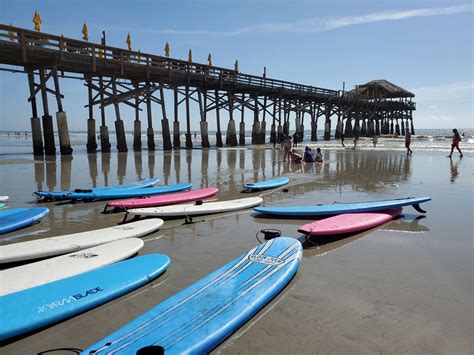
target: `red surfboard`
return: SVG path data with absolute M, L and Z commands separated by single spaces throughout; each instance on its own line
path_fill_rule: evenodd
M 219 191 L 218 188 L 207 188 L 186 192 L 176 193 L 156 196 L 144 198 L 132 199 L 128 200 L 114 201 L 107 204 L 106 209 L 109 207 L 112 208 L 119 208 L 123 209 L 147 207 L 152 207 L 176 204 L 199 200 L 211 197 L 215 195 Z
M 297 230 L 300 232 L 312 236 L 329 235 L 333 235 L 351 233 L 369 229 L 385 223 L 389 221 L 400 214 L 403 208 L 397 208 L 399 209 L 394 209 L 377 212 L 357 213 L 350 213 L 342 214 L 306 224 L 302 226 Z

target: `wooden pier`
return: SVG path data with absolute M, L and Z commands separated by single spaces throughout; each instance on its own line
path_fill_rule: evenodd
M 216 124 L 216 147 L 245 145 L 245 110 L 253 112 L 251 144 L 266 144 L 268 123 L 270 142 L 279 142 L 283 136 L 293 134 L 300 142 L 303 138 L 306 116 L 311 129 L 311 141 L 316 141 L 319 118 L 323 119 L 324 139 L 329 140 L 333 131 L 336 139 L 343 133 L 347 137 L 380 134 L 404 134 L 404 127 L 410 127 L 414 132 L 412 111 L 416 109 L 412 93 L 384 80 L 372 81 L 349 92 L 328 89 L 240 73 L 237 67 L 230 69 L 192 62 L 192 56 L 186 61 L 88 42 L 0 24 L 0 64 L 17 66 L 18 70 L 4 67 L 0 70 L 26 73 L 30 90 L 29 102 L 32 110 L 31 125 L 34 155 L 56 155 L 53 120 L 49 110 L 48 95 L 53 95 L 57 105 L 56 119 L 61 155 L 69 155 L 72 151 L 68 131 L 67 116 L 62 104 L 63 95 L 60 90 L 60 79 L 78 79 L 84 81 L 88 91 L 87 152 L 95 152 L 98 147 L 96 138 L 97 127 L 93 106 L 100 107 L 100 147 L 102 152 L 110 152 L 111 147 L 105 112 L 105 106 L 113 105 L 115 110 L 115 130 L 118 152 L 128 151 L 120 105 L 127 105 L 135 109 L 133 150 L 142 150 L 140 112 L 146 111 L 147 149 L 155 150 L 155 129 L 152 114 L 152 103 L 161 106 L 161 130 L 164 150 L 181 148 L 179 106 L 185 105 L 185 148 L 192 148 L 191 120 L 199 119 L 202 148 L 210 148 L 207 113 L 215 110 Z M 198 103 L 199 117 L 191 117 L 190 102 Z M 165 90 L 173 91 L 173 103 L 166 105 Z M 223 140 L 222 113 L 226 113 L 228 119 Z M 37 105 L 42 102 L 43 114 L 40 121 Z M 172 124 L 170 125 L 169 107 L 173 108 Z M 331 119 L 336 119 L 336 124 L 333 129 Z M 294 124 L 289 123 L 292 117 Z

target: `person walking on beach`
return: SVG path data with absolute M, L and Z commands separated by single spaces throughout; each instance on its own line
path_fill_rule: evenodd
M 285 137 L 282 143 L 282 147 L 284 151 L 284 156 L 283 160 L 285 163 L 287 156 L 290 161 L 291 146 L 292 148 L 291 140 L 291 136 L 286 136 L 288 137 Z
M 459 147 L 459 142 L 461 141 L 461 137 L 457 129 L 453 129 L 453 134 L 451 147 L 451 151 L 448 157 L 451 158 L 455 147 L 459 152 L 462 159 L 463 155 Z
M 342 132 L 340 136 L 340 138 L 342 146 L 343 147 L 345 148 L 344 139 L 344 133 Z
M 408 127 L 405 130 L 405 146 L 407 150 L 407 155 L 410 155 L 414 152 L 410 149 L 411 139 L 411 133 Z

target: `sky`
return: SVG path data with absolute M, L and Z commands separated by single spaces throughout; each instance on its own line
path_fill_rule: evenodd
M 414 93 L 417 109 L 414 113 L 415 128 L 474 128 L 473 111 L 474 88 L 473 71 L 473 5 L 471 1 L 406 0 L 393 1 L 383 0 L 292 0 L 263 0 L 143 1 L 105 0 L 101 1 L 19 0 L 0 0 L 0 23 L 33 29 L 32 17 L 37 9 L 43 19 L 42 32 L 80 39 L 83 22 L 88 25 L 90 41 L 99 43 L 102 30 L 106 32 L 108 45 L 126 48 L 126 37 L 129 32 L 132 40 L 132 49 L 163 56 L 166 41 L 170 44 L 172 57 L 186 60 L 191 47 L 194 62 L 207 63 L 207 56 L 211 52 L 214 65 L 232 68 L 237 59 L 240 72 L 261 76 L 266 66 L 267 77 L 332 89 L 341 90 L 344 82 L 346 90 L 375 79 L 385 79 Z M 26 75 L 0 71 L 0 130 L 30 130 L 31 107 L 27 101 L 29 95 Z M 61 89 L 66 98 L 63 103 L 71 130 L 85 130 L 88 112 L 84 106 L 87 102 L 87 91 L 81 81 L 61 79 Z M 134 112 L 122 105 L 121 110 L 126 129 L 132 129 Z M 160 128 L 161 111 L 157 104 L 153 106 L 155 130 Z M 194 122 L 191 129 L 198 129 L 197 107 L 192 107 Z M 107 112 L 109 126 L 113 128 L 114 114 L 110 106 Z M 54 97 L 50 96 L 50 111 L 56 112 Z M 209 118 L 211 130 L 216 126 L 211 114 Z M 249 112 L 247 122 L 254 119 Z M 173 103 L 168 99 L 169 111 Z M 220 113 L 227 122 L 227 114 Z

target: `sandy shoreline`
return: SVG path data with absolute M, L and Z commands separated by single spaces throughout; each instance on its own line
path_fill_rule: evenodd
M 378 229 L 320 245 L 305 244 L 302 264 L 296 277 L 281 294 L 237 332 L 218 347 L 213 353 L 303 353 L 425 353 L 466 354 L 472 352 L 473 321 L 472 316 L 472 276 L 473 270 L 472 239 L 473 192 L 472 188 L 473 156 L 469 153 L 462 159 L 447 159 L 444 152 L 417 152 L 409 159 L 400 151 L 340 150 L 323 150 L 325 160 L 322 165 L 289 165 L 283 162 L 280 150 L 266 149 L 233 149 L 121 154 L 95 155 L 76 154 L 72 159 L 58 157 L 54 160 L 34 162 L 30 156 L 4 158 L 1 169 L 2 195 L 11 195 L 13 207 L 35 206 L 32 191 L 110 185 L 156 176 L 161 178 L 160 185 L 192 181 L 194 189 L 215 186 L 220 189 L 220 200 L 252 196 L 241 192 L 243 183 L 284 175 L 291 179 L 287 192 L 279 190 L 264 195 L 265 205 L 287 205 L 359 201 L 412 196 L 432 196 L 432 201 L 422 206 L 428 211 L 424 219 L 415 219 L 420 214 L 412 208 L 404 208 L 403 217 Z M 86 348 L 164 299 L 221 266 L 257 244 L 255 233 L 262 228 L 279 228 L 284 235 L 302 238 L 296 229 L 309 220 L 280 220 L 255 217 L 249 211 L 196 219 L 196 223 L 185 225 L 182 220 L 167 221 L 163 229 L 144 238 L 146 247 L 139 254 L 165 253 L 173 260 L 166 273 L 148 285 L 95 309 L 2 345 L 1 354 L 33 354 L 59 348 Z M 50 215 L 39 224 L 1 237 L 0 243 L 4 244 L 111 226 L 121 221 L 123 215 L 100 215 L 104 201 L 87 204 L 43 204 L 51 209 Z M 70 354 L 70 351 L 54 351 L 55 354 Z

